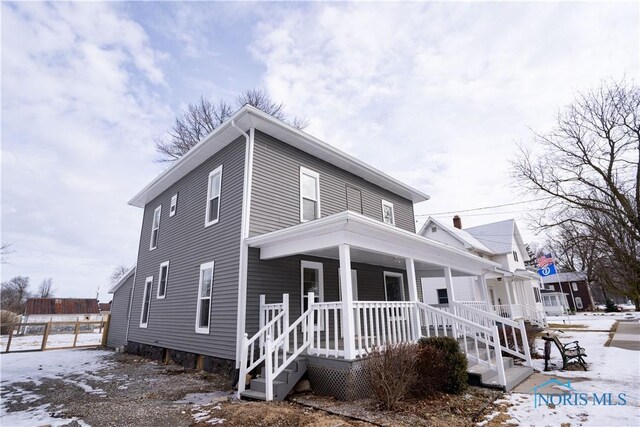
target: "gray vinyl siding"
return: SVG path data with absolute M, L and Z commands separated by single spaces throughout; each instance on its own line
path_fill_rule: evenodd
M 340 301 L 340 295 L 338 274 L 339 260 L 300 255 L 270 260 L 260 260 L 259 249 L 250 248 L 248 259 L 247 294 L 246 325 L 246 331 L 250 337 L 258 330 L 259 320 L 259 298 L 261 294 L 265 294 L 267 303 L 282 302 L 282 294 L 288 293 L 290 306 L 290 322 L 295 321 L 301 314 L 301 260 L 319 262 L 323 264 L 324 302 Z M 358 301 L 385 301 L 384 280 L 384 271 L 403 273 L 405 300 L 410 299 L 405 270 L 352 262 L 352 269 L 357 270 L 358 292 Z
M 299 177 L 301 165 L 320 174 L 320 194 L 321 216 L 324 217 L 347 210 L 347 185 L 360 190 L 362 199 L 362 213 L 369 217 L 382 221 L 381 199 L 394 203 L 394 210 L 396 226 L 415 233 L 413 205 L 411 201 L 388 191 L 331 164 L 303 152 L 265 134 L 255 131 L 250 228 L 250 237 L 292 226 L 300 223 L 300 204 Z M 349 193 L 350 206 L 353 206 L 354 191 Z
M 135 274 L 133 274 L 114 292 L 112 301 L 107 340 L 107 346 L 111 348 L 122 346 L 126 344 L 126 331 L 131 292 Z
M 238 280 L 245 150 L 245 139 L 240 137 L 195 169 L 145 206 L 129 332 L 129 341 L 233 360 L 235 360 Z M 215 261 L 211 305 L 210 334 L 199 334 L 195 331 L 200 265 Z M 223 164 L 219 222 L 208 227 L 204 227 L 209 173 Z M 139 327 L 145 280 L 149 276 L 153 276 L 153 282 L 147 329 Z M 156 299 L 160 263 L 169 261 L 168 281 L 165 299 Z M 162 205 L 157 249 L 149 250 L 153 212 L 158 205 Z M 176 214 L 169 218 L 171 196 L 178 194 Z

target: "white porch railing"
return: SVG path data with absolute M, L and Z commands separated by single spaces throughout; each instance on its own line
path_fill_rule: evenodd
M 515 357 L 524 360 L 526 366 L 532 367 L 530 351 L 527 339 L 526 329 L 522 317 L 517 321 L 504 317 L 461 304 L 453 301 L 450 305 L 456 315 L 478 325 L 489 328 L 496 327 L 500 333 L 502 340 L 500 344 L 500 350 Z
M 282 334 L 284 330 L 288 328 L 289 318 L 288 312 L 289 308 L 289 294 L 282 294 L 282 302 L 267 304 L 265 295 L 260 295 L 259 322 L 259 329 L 262 330 L 267 323 L 271 324 L 271 327 L 259 337 L 259 342 L 261 350 L 264 347 L 266 335 L 271 336 L 273 340 L 277 338 Z M 282 312 L 286 312 L 284 316 L 280 316 Z M 270 322 L 274 319 L 278 319 L 273 323 Z
M 355 344 L 356 356 L 364 356 L 373 350 L 373 348 L 413 341 L 419 337 L 419 332 L 416 328 L 415 322 L 411 319 L 415 319 L 416 307 L 413 302 L 363 301 L 354 301 Z
M 484 310 L 482 311 L 490 312 L 489 306 L 486 302 L 482 301 L 455 301 L 458 303 L 475 308 L 479 310 Z

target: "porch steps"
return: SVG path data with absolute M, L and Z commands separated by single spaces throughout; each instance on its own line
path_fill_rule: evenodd
M 295 386 L 307 370 L 308 362 L 307 358 L 299 358 L 295 360 L 274 379 L 273 384 L 273 396 L 274 400 L 284 400 L 289 393 Z M 264 376 L 264 366 L 261 370 L 260 377 L 250 380 L 250 388 L 240 393 L 241 397 L 254 400 L 266 400 L 266 382 Z

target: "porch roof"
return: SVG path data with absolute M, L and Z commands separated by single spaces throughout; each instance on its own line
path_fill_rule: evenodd
M 330 257 L 324 250 L 337 247 L 342 244 L 347 244 L 354 248 L 386 256 L 410 259 L 427 264 L 432 267 L 449 267 L 454 270 L 475 275 L 494 270 L 501 265 L 461 250 L 351 211 L 345 211 L 327 217 L 250 238 L 245 241 L 250 247 L 259 248 L 261 259 L 271 259 L 300 254 L 313 254 Z M 351 261 L 357 261 L 353 256 Z

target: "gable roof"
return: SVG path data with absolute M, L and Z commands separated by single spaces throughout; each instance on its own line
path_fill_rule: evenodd
M 500 254 L 511 253 L 513 249 L 513 239 L 515 235 L 517 244 L 519 245 L 523 256 L 527 256 L 522 238 L 513 218 L 506 220 L 468 228 L 464 228 L 467 232 L 479 240 L 495 253 Z
M 254 128 L 278 139 L 300 150 L 350 172 L 368 181 L 416 203 L 430 199 L 428 195 L 401 182 L 355 158 L 314 137 L 291 126 L 249 105 L 245 105 L 190 150 L 170 167 L 159 175 L 130 200 L 129 204 L 138 207 L 143 207 L 180 179 L 227 145 L 241 136 L 240 131 L 248 132 L 250 128 Z
M 453 237 L 465 245 L 466 249 L 473 249 L 493 256 L 494 252 L 481 242 L 465 230 L 462 230 L 444 223 L 432 217 L 429 217 L 419 232 L 420 235 L 424 236 L 427 231 L 430 224 L 434 224 L 438 227 L 447 232 Z
M 563 272 L 565 273 L 560 273 L 542 277 L 542 280 L 544 284 L 551 283 L 558 283 L 558 281 L 563 282 L 574 282 L 587 281 L 587 274 L 583 272 Z
M 73 314 L 99 314 L 99 308 L 97 299 L 56 298 L 30 298 L 27 302 L 25 310 L 25 315 L 50 315 Z
M 136 269 L 136 265 L 134 265 L 125 275 L 121 277 L 119 281 L 111 287 L 108 291 L 109 294 L 112 294 L 116 292 L 127 280 L 129 278 L 134 274 Z

